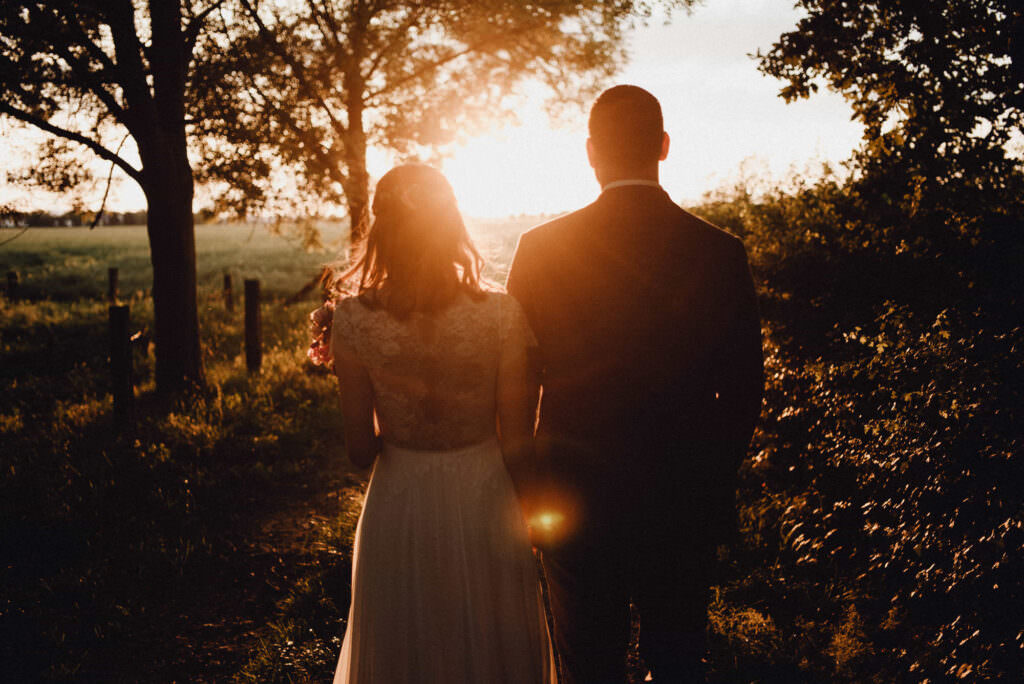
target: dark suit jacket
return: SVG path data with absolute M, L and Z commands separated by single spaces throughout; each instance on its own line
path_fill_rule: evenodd
M 735 475 L 747 448 L 760 409 L 763 379 L 761 340 L 754 288 L 745 252 L 740 240 L 679 208 L 662 189 L 648 186 L 626 186 L 605 190 L 593 204 L 528 231 L 520 239 L 508 279 L 508 291 L 520 301 L 538 339 L 543 389 L 537 444 L 541 457 L 547 460 L 561 484 L 574 489 L 584 502 L 583 527 L 636 523 L 635 512 L 653 511 L 661 518 L 684 524 L 711 542 L 721 542 L 734 528 Z

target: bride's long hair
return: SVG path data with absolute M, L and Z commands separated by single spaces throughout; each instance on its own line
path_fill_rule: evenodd
M 451 186 L 439 171 L 425 164 L 411 163 L 397 166 L 386 173 L 377 184 L 372 203 L 373 220 L 352 266 L 339 280 L 355 284 L 356 293 L 370 306 L 383 308 L 398 318 L 404 318 L 414 312 L 434 312 L 444 309 L 463 291 L 474 297 L 483 294 L 481 278 L 483 260 L 470 239 Z

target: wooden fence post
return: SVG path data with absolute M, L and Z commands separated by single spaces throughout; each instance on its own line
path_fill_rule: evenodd
M 110 364 L 114 413 L 115 419 L 122 424 L 130 417 L 133 394 L 132 361 L 129 327 L 130 323 L 129 305 L 110 305 L 109 311 Z
M 262 360 L 261 339 L 260 291 L 259 280 L 247 279 L 244 282 L 245 316 L 244 314 L 246 366 L 249 372 L 254 373 L 259 372 Z
M 226 311 L 230 312 L 234 312 L 234 302 L 232 286 L 232 279 L 230 273 L 225 273 L 223 279 L 223 289 L 224 303 Z
M 18 273 L 15 271 L 9 271 L 7 274 L 7 298 L 11 301 L 16 300 L 18 295 Z
M 116 304 L 118 300 L 119 290 L 119 272 L 117 267 L 110 267 L 108 270 L 108 303 L 112 305 Z

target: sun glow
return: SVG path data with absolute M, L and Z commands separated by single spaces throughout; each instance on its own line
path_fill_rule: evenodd
M 765 49 L 796 22 L 799 12 L 780 0 L 715 0 L 666 26 L 655 23 L 631 32 L 631 61 L 613 82 L 635 84 L 650 90 L 661 102 L 671 145 L 668 158 L 661 166 L 661 183 L 672 198 L 687 207 L 699 202 L 704 193 L 742 180 L 752 186 L 797 174 L 816 173 L 812 162 L 844 160 L 859 142 L 862 126 L 850 120 L 850 106 L 837 94 L 822 91 L 810 100 L 787 104 L 777 96 L 781 83 L 760 74 L 749 54 L 760 48 Z M 600 191 L 586 158 L 586 111 L 568 112 L 560 126 L 552 125 L 545 113 L 540 89 L 527 96 L 517 113 L 520 122 L 467 141 L 446 160 L 442 169 L 452 183 L 464 214 L 470 217 L 494 218 L 524 214 L 556 214 L 579 208 L 596 198 Z
M 524 122 L 469 141 L 444 163 L 443 170 L 454 188 L 463 213 L 477 218 L 495 218 L 521 214 L 560 213 L 587 203 L 596 196 L 598 189 L 586 159 L 584 148 L 585 132 L 553 128 L 538 108 L 532 116 L 525 118 Z

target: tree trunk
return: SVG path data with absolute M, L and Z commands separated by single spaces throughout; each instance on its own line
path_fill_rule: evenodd
M 190 168 L 170 165 L 162 167 L 158 165 L 147 170 L 148 232 L 153 270 L 153 288 L 157 391 L 163 395 L 203 385 L 203 376 L 198 317 L 194 228 L 192 212 L 193 179 Z
M 350 244 L 355 245 L 364 238 L 369 226 L 369 175 L 365 167 L 365 154 L 364 154 L 361 168 L 354 166 L 356 162 L 348 161 L 349 177 L 345 193 L 350 219 Z
M 363 106 L 361 100 L 354 98 L 356 102 L 350 102 L 348 106 L 349 123 L 343 147 L 344 162 L 347 172 L 343 186 L 350 217 L 350 244 L 355 245 L 364 238 L 369 226 L 369 175 L 366 164 L 366 136 L 363 130 Z
M 184 113 L 185 79 L 187 56 L 182 32 L 180 3 L 166 0 L 150 0 L 149 4 L 153 30 L 152 43 L 153 104 L 145 125 L 145 134 L 137 138 L 143 167 L 144 187 L 148 203 L 147 225 L 153 270 L 153 286 L 156 356 L 156 382 L 158 392 L 165 394 L 203 385 L 203 379 L 197 300 L 195 240 L 192 207 L 194 188 L 193 174 L 188 160 Z
M 369 19 L 365 2 L 358 0 L 352 10 L 352 20 L 349 32 L 350 63 L 344 77 L 347 126 L 344 134 L 343 151 L 346 172 L 346 181 L 343 185 L 350 216 L 350 244 L 355 245 L 364 238 L 369 226 L 369 175 L 366 162 L 367 138 L 364 128 L 364 119 L 366 83 L 361 64 L 365 49 L 365 37 Z
M 147 169 L 148 232 L 153 270 L 153 289 L 156 356 L 156 384 L 159 393 L 168 394 L 201 385 L 204 381 L 199 339 L 194 229 L 192 211 L 193 182 L 191 170 L 188 166 L 157 164 Z

